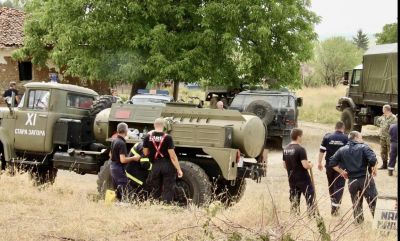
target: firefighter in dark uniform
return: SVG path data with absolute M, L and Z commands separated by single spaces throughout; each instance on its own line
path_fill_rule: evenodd
M 300 144 L 302 139 L 302 133 L 303 133 L 301 129 L 294 128 L 291 132 L 291 138 L 292 142 L 285 147 L 283 151 L 283 156 L 284 166 L 287 170 L 289 182 L 289 187 L 290 189 L 289 194 L 289 198 L 291 205 L 291 212 L 298 214 L 300 214 L 300 207 L 299 209 L 301 195 L 302 193 L 305 197 L 308 208 L 308 214 L 312 216 L 315 212 L 314 203 L 314 191 L 310 176 L 307 170 L 312 168 L 312 163 L 307 160 L 307 156 L 306 151 Z
M 362 198 L 365 198 L 369 206 L 371 212 L 374 217 L 375 210 L 378 193 L 374 181 L 373 176 L 376 176 L 376 167 L 377 159 L 375 154 L 371 148 L 363 143 L 361 132 L 353 131 L 349 133 L 349 140 L 347 144 L 336 152 L 330 159 L 328 167 L 331 167 L 346 179 L 348 179 L 348 185 L 353 205 L 353 213 L 356 223 L 360 224 L 364 221 L 362 204 L 363 202 Z
M 114 187 L 116 190 L 116 196 L 119 201 L 122 201 L 124 195 L 130 195 L 130 189 L 128 185 L 128 180 L 125 173 L 125 165 L 130 162 L 139 160 L 139 157 L 135 156 L 131 157 L 127 157 L 128 154 L 127 149 L 125 138 L 128 132 L 128 127 L 126 123 L 119 123 L 117 126 L 117 134 L 116 138 L 112 141 L 111 146 L 110 156 L 111 160 L 111 164 L 110 169 Z
M 148 186 L 146 181 L 150 172 L 152 168 L 152 165 L 149 159 L 143 155 L 143 143 L 136 143 L 131 149 L 129 156 L 135 156 L 141 159 L 138 161 L 131 162 L 127 164 L 125 169 L 127 178 L 128 178 L 130 186 L 140 200 L 147 198 L 148 194 Z
M 164 118 L 157 118 L 154 123 L 155 130 L 146 135 L 143 141 L 143 152 L 146 157 L 148 157 L 153 165 L 149 177 L 149 181 L 152 190 L 151 193 L 153 197 L 157 199 L 161 197 L 162 201 L 169 204 L 173 201 L 175 184 L 176 184 L 176 177 L 181 178 L 183 173 L 180 167 L 178 159 L 174 150 L 174 145 L 172 137 L 165 133 L 164 132 Z
M 346 145 L 348 141 L 348 137 L 344 133 L 344 124 L 341 120 L 335 124 L 335 132 L 326 134 L 323 139 L 320 147 L 320 151 L 318 159 L 318 168 L 321 172 L 323 169 L 322 161 L 325 154 L 325 161 L 326 173 L 328 181 L 328 186 L 329 192 L 331 199 L 331 215 L 336 216 L 340 207 L 341 202 L 343 194 L 345 183 L 345 179 L 338 173 L 329 166 L 328 168 L 329 158 L 335 154 L 338 149 Z

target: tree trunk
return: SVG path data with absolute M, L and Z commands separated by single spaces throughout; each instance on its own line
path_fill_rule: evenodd
M 133 96 L 137 94 L 138 89 L 145 89 L 147 84 L 147 81 L 143 79 L 139 79 L 141 80 L 137 80 L 132 83 L 131 94 L 130 92 L 130 97 L 129 99 Z
M 174 101 L 177 101 L 178 100 L 179 84 L 179 80 L 174 80 L 173 85 L 173 97 Z

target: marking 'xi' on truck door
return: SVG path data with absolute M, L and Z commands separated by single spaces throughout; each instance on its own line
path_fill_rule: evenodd
M 35 126 L 36 122 L 37 114 L 35 113 L 27 113 L 27 120 L 25 124 L 26 126 L 30 125 L 31 126 Z
M 15 131 L 15 135 L 19 135 L 34 136 L 45 136 L 45 132 L 44 130 L 30 129 L 24 129 L 16 128 Z M 35 126 L 36 124 L 37 114 L 35 113 L 27 113 L 27 119 L 25 123 L 25 126 Z

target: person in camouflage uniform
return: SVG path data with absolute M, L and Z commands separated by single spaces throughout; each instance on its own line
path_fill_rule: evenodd
M 380 129 L 380 140 L 381 152 L 382 166 L 378 169 L 387 169 L 388 159 L 388 154 L 390 146 L 390 141 L 389 128 L 391 124 L 396 124 L 397 120 L 396 116 L 391 112 L 391 108 L 390 105 L 384 105 L 382 109 L 383 115 L 377 119 L 376 124 Z

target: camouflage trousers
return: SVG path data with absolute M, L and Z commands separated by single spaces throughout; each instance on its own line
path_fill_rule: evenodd
M 382 137 L 380 138 L 381 154 L 381 158 L 383 163 L 387 163 L 388 159 L 388 155 L 390 147 L 390 138 L 388 137 Z

